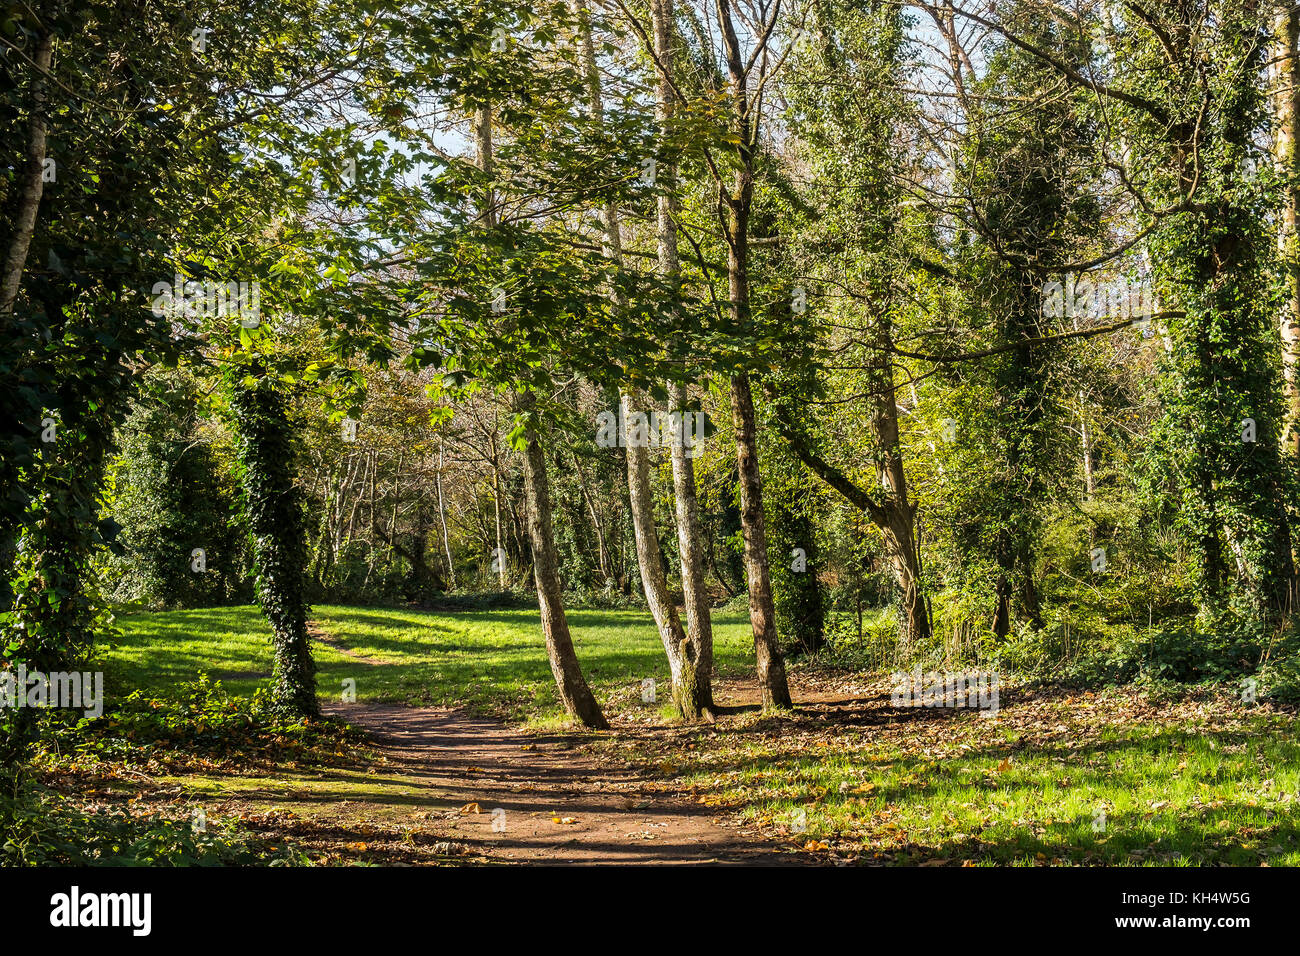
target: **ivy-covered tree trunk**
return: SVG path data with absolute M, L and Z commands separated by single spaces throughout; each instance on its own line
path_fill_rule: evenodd
M 235 381 L 229 400 L 236 429 L 236 451 L 240 467 L 242 507 L 254 564 L 257 599 L 271 627 L 274 656 L 272 682 L 272 703 L 278 711 L 291 718 L 320 716 L 315 684 L 315 667 L 306 626 L 307 607 L 305 597 L 307 554 L 301 493 L 295 482 L 296 447 L 285 398 L 271 377 Z
M 6 626 L 0 636 L 0 655 L 11 663 L 21 662 L 31 671 L 48 672 L 66 669 L 82 662 L 94 641 L 98 609 L 88 584 L 91 557 L 99 541 L 97 515 L 111 435 L 111 424 L 94 418 L 88 421 L 70 420 L 61 447 L 42 455 L 37 464 L 40 486 L 30 505 L 29 520 L 21 533 L 13 579 L 13 599 Z M 28 708 L 0 712 L 0 764 L 10 768 L 24 758 L 35 736 L 35 712 Z
M 801 487 L 800 468 L 796 462 L 787 465 L 779 487 L 768 499 L 772 553 L 779 556 L 773 567 L 774 596 L 779 630 L 789 647 L 793 641 L 804 653 L 814 653 L 825 644 L 824 624 L 825 612 L 822 588 L 818 580 L 819 553 L 813 523 L 802 499 L 806 493 Z
M 1284 419 L 1272 321 L 1265 309 L 1268 279 L 1259 259 L 1265 242 L 1252 212 L 1225 198 L 1211 212 L 1191 214 L 1163 234 L 1155 269 L 1162 294 L 1183 304 L 1186 314 L 1168 322 L 1173 348 L 1167 364 L 1165 439 L 1183 478 L 1182 518 L 1198 548 L 1202 611 L 1212 613 L 1223 608 L 1224 584 L 1233 579 L 1237 608 L 1250 619 L 1268 625 L 1290 609 L 1295 579 L 1280 442 Z
M 985 518 L 959 530 L 960 560 L 973 572 L 989 578 L 993 608 L 990 627 L 998 640 L 1011 635 L 1014 616 L 1036 631 L 1043 626 L 1036 560 L 1051 490 L 1074 465 L 1073 451 L 1063 443 L 1069 425 L 1050 389 L 1069 373 L 1062 346 L 1043 343 L 1059 316 L 1044 315 L 1042 288 L 1047 277 L 1074 271 L 1065 267 L 1097 228 L 1095 204 L 1090 194 L 1094 131 L 1070 97 L 1055 98 L 1028 117 L 1012 105 L 1016 96 L 1036 96 L 1053 77 L 1052 70 L 1014 44 L 994 56 L 984 76 L 970 80 L 972 93 L 997 92 L 995 96 L 966 99 L 969 125 L 979 133 L 960 153 L 958 164 L 973 234 L 961 270 L 968 285 L 965 323 L 993 350 L 976 364 L 955 358 L 944 376 L 953 389 L 948 398 L 962 424 L 953 440 L 966 462 L 952 484 L 960 508 L 980 507 Z M 1089 48 L 1040 18 L 1031 7 L 1019 3 L 1006 16 L 1034 43 L 1083 57 Z M 949 29 L 947 39 L 953 57 L 961 56 L 956 36 Z
M 111 536 L 100 521 L 106 466 L 113 449 L 113 411 L 110 400 L 126 396 L 128 377 L 117 352 L 98 347 L 91 337 L 106 327 L 100 323 L 69 322 L 61 330 L 72 346 L 66 361 L 52 367 L 60 386 L 51 399 L 58 405 L 53 422 L 29 463 L 25 484 L 30 497 L 18 539 L 12 570 L 6 568 L 13 593 L 0 627 L 0 657 L 10 664 L 23 663 L 31 671 L 50 672 L 83 664 L 104 621 L 94 588 L 91 561 L 96 550 L 110 543 Z M 29 707 L 0 712 L 0 762 L 8 771 L 25 757 L 36 733 L 35 714 Z
M 1180 200 L 1187 208 L 1162 226 L 1151 244 L 1157 296 L 1183 308 L 1167 322 L 1170 345 L 1162 383 L 1165 407 L 1161 438 L 1166 459 L 1177 478 L 1181 519 L 1190 539 L 1197 543 L 1201 613 L 1211 617 L 1230 607 L 1256 629 L 1275 627 L 1293 607 L 1296 583 L 1287 495 L 1294 482 L 1286 475 L 1281 450 L 1287 420 L 1276 318 L 1270 307 L 1273 247 L 1266 226 L 1266 198 L 1254 172 L 1264 161 L 1257 134 L 1263 119 L 1264 95 L 1256 79 L 1262 67 L 1267 24 L 1249 8 L 1224 8 L 1217 26 L 1224 60 L 1208 90 L 1194 51 L 1171 63 L 1170 120 L 1148 124 L 1148 136 L 1166 152 L 1168 199 Z M 1166 58 L 1167 50 L 1149 41 L 1139 54 Z M 1221 585 L 1233 581 L 1230 595 Z

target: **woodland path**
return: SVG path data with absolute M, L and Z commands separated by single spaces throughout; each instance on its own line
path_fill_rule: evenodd
M 413 812 L 422 805 L 430 827 L 440 835 L 455 855 L 505 863 L 582 864 L 724 864 L 779 865 L 797 862 L 781 845 L 725 823 L 715 812 L 665 788 L 653 770 L 594 755 L 589 741 L 580 735 L 531 733 L 456 709 L 407 707 L 400 704 L 332 704 L 326 710 L 366 730 L 386 764 L 384 773 L 405 782 L 400 800 Z

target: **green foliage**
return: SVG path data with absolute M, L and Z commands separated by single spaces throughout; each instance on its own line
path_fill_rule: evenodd
M 825 612 L 829 597 L 818 575 L 824 571 L 814 522 L 812 478 L 795 462 L 774 463 L 764 471 L 768 542 L 771 559 L 770 567 L 779 635 L 787 647 L 807 653 L 815 652 L 824 644 Z
M 1289 654 L 1267 662 L 1260 670 L 1258 676 L 1261 699 L 1291 706 L 1300 705 L 1300 650 L 1293 648 Z
M 138 404 L 123 428 L 121 456 L 114 472 L 112 514 L 121 529 L 120 538 L 124 553 L 110 561 L 103 575 L 117 580 L 112 595 L 119 602 L 137 602 L 151 608 L 202 607 L 247 600 L 244 537 L 239 533 L 236 495 L 227 450 L 216 446 L 226 437 L 217 429 L 199 421 L 193 397 L 196 383 L 186 375 L 156 379 L 150 395 Z M 196 572 L 193 550 L 203 550 L 205 570 Z
M 136 689 L 95 719 L 59 711 L 49 714 L 38 765 L 44 769 L 92 771 L 107 764 L 145 771 L 178 771 L 194 766 L 228 765 L 242 767 L 290 762 L 304 766 L 337 764 L 345 748 L 351 750 L 362 742 L 362 733 L 338 721 L 286 719 L 276 706 L 270 687 L 262 686 L 248 696 L 230 693 L 222 683 L 202 673 L 196 678 L 154 693 Z
M 196 832 L 190 819 L 171 819 L 158 814 L 134 814 L 124 809 L 82 810 L 60 793 L 32 786 L 17 797 L 0 794 L 0 864 L 9 867 L 93 866 L 191 866 L 310 865 L 306 855 L 287 846 L 268 847 L 251 842 L 241 836 L 233 823 L 212 822 L 204 832 Z
M 1227 608 L 1264 626 L 1277 622 L 1293 600 L 1295 581 L 1286 500 L 1294 497 L 1294 463 L 1285 466 L 1279 453 L 1282 413 L 1275 290 L 1276 242 L 1267 229 L 1269 190 L 1258 130 L 1265 119 L 1265 93 L 1258 79 L 1265 62 L 1267 23 L 1255 11 L 1232 4 L 1210 3 L 1212 29 L 1194 32 L 1194 41 L 1173 59 L 1157 34 L 1125 29 L 1118 38 L 1117 53 L 1131 68 L 1132 91 L 1145 101 L 1123 109 L 1148 160 L 1141 182 L 1157 206 L 1182 205 L 1180 212 L 1154 223 L 1151 257 L 1158 299 L 1179 309 L 1165 322 L 1168 352 L 1161 370 L 1162 415 L 1151 450 L 1164 478 L 1156 486 L 1175 510 L 1196 569 L 1196 599 L 1204 626 Z M 1172 7 L 1159 15 L 1167 30 L 1181 31 L 1192 12 Z M 1189 178 L 1185 164 L 1189 149 L 1196 151 L 1198 173 Z M 1201 65 L 1205 56 L 1214 57 L 1217 67 L 1207 75 Z M 1254 441 L 1244 438 L 1247 418 L 1254 424 Z

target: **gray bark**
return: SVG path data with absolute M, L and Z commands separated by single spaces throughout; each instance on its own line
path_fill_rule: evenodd
M 34 234 L 38 208 L 43 192 L 43 172 L 46 155 L 46 80 L 52 60 L 52 35 L 43 32 L 34 51 L 33 60 L 37 72 L 32 85 L 32 101 L 28 125 L 28 140 L 25 153 L 26 164 L 19 181 L 19 196 L 14 223 L 0 278 L 0 316 L 12 313 L 20 287 L 30 245 Z

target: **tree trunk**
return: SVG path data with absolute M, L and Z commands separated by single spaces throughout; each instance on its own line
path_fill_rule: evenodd
M 865 514 L 880 531 L 902 595 L 901 623 L 907 632 L 903 639 L 908 643 L 927 640 L 931 633 L 931 624 L 921 587 L 920 555 L 915 536 L 915 505 L 908 499 L 901 457 L 898 452 L 896 407 L 892 416 L 881 401 L 876 408 L 872 424 L 880 447 L 895 449 L 886 453 L 879 467 L 887 487 L 893 492 L 882 501 L 878 501 L 843 472 L 811 450 L 789 422 L 778 419 L 778 423 L 788 444 L 803 463 Z M 893 392 L 890 388 L 888 394 L 893 408 Z
M 677 700 L 685 716 L 712 716 L 714 708 L 711 683 L 713 671 L 713 637 L 710 606 L 705 581 L 702 541 L 694 467 L 683 441 L 675 441 L 672 447 L 672 458 L 676 520 L 681 567 L 681 576 L 687 623 L 687 637 L 682 647 L 683 665 L 682 693 Z M 673 403 L 680 410 L 686 405 L 686 387 L 678 384 L 673 390 Z
M 444 440 L 440 438 L 439 456 L 436 486 L 439 522 L 447 568 L 447 578 L 450 590 L 454 591 L 456 587 L 456 581 L 455 572 L 449 539 L 444 502 L 442 477 L 444 461 Z
M 543 631 L 551 667 L 565 712 L 585 726 L 596 729 L 607 729 L 609 725 L 583 676 L 573 645 L 565 614 L 551 519 L 551 508 L 545 459 L 534 425 L 530 424 L 526 432 L 525 491 L 535 579 Z M 520 403 L 523 410 L 530 413 L 536 401 L 530 396 Z
M 759 681 L 764 708 L 792 706 L 783 662 L 779 649 L 767 548 L 755 411 L 748 373 L 742 370 L 733 376 L 731 386 L 731 405 L 737 460 L 745 566 Z M 744 170 L 737 173 L 738 198 L 726 203 L 730 207 L 728 271 L 731 315 L 736 328 L 748 328 L 750 321 L 747 263 L 749 202 L 752 182 Z
M 236 421 L 238 456 L 241 464 L 244 516 L 253 550 L 258 600 L 272 629 L 273 654 L 272 702 L 279 711 L 295 718 L 320 716 L 315 685 L 315 668 L 306 627 L 307 606 L 304 591 L 307 558 L 301 494 L 294 481 L 292 435 L 285 401 L 268 378 L 251 387 L 237 385 L 231 393 L 231 408 Z
M 704 704 L 699 683 L 698 650 L 688 641 L 669 590 L 654 514 L 648 447 L 628 441 L 626 450 L 629 495 L 638 562 L 645 596 L 658 630 L 670 668 L 674 699 L 684 717 L 698 720 Z M 594 52 L 589 13 L 585 0 L 577 0 L 581 29 L 580 45 L 592 116 L 598 126 L 603 125 L 603 106 L 599 72 Z M 604 208 L 606 254 L 618 267 L 622 267 L 621 228 L 617 209 L 611 204 Z M 640 395 L 629 390 L 621 396 L 623 411 L 622 419 L 625 423 L 638 408 Z M 627 302 L 621 294 L 614 292 L 620 308 L 626 308 Z
M 485 103 L 476 111 L 474 123 L 477 163 L 481 171 L 490 177 L 494 171 L 492 131 L 492 108 Z M 490 228 L 496 224 L 495 196 L 490 187 L 485 193 L 481 214 L 483 224 Z
M 1001 642 L 1010 634 L 1010 586 L 1007 578 L 1004 574 L 998 576 L 994 584 L 995 598 L 995 607 L 992 628 L 995 639 Z
M 747 372 L 740 372 L 732 378 L 731 402 L 738 464 L 745 565 L 749 596 L 751 625 L 754 637 L 758 676 L 764 708 L 792 707 L 783 661 L 779 651 L 765 531 L 761 477 L 759 473 L 754 406 Z
M 52 34 L 43 31 L 34 51 L 33 60 L 36 71 L 32 84 L 32 100 L 28 126 L 28 139 L 25 158 L 26 166 L 21 175 L 17 208 L 0 279 L 0 315 L 11 314 L 19 291 L 29 249 L 34 234 L 38 208 L 43 192 L 43 174 L 46 155 L 46 79 L 52 60 Z
M 1095 493 L 1094 480 L 1094 464 L 1091 432 L 1089 431 L 1084 404 L 1084 393 L 1080 391 L 1080 427 L 1082 459 L 1084 482 L 1084 501 L 1091 501 Z
M 647 604 L 655 620 L 670 667 L 674 699 L 682 713 L 687 719 L 698 719 L 701 713 L 700 689 L 698 683 L 698 651 L 688 641 L 669 590 L 653 512 L 653 497 L 650 479 L 648 450 L 629 443 L 627 450 L 629 498 L 639 568 Z M 624 421 L 636 410 L 632 398 L 626 394 L 623 398 Z
M 585 475 L 583 471 L 577 454 L 571 450 L 571 454 L 580 491 L 592 520 L 593 531 L 597 539 L 599 567 L 603 582 L 608 586 L 612 581 L 612 573 L 603 522 L 601 520 L 593 497 L 589 491 Z
M 748 371 L 740 371 L 732 377 L 731 400 L 740 487 L 741 513 L 751 617 L 763 707 L 792 707 L 783 660 L 779 651 L 767 551 L 755 413 Z M 745 65 L 731 11 L 732 0 L 717 0 L 716 13 L 730 80 L 731 122 L 736 139 L 736 167 L 730 191 L 721 175 L 717 180 L 719 221 L 728 247 L 729 308 L 734 328 L 748 331 L 752 323 L 748 276 L 749 230 L 754 178 L 754 161 L 759 113 L 746 88 L 750 66 Z
M 503 546 L 499 477 L 494 448 L 493 473 L 493 490 L 495 541 L 496 548 L 494 558 L 497 564 L 498 580 L 498 587 L 501 592 L 508 590 L 505 554 Z
M 920 559 L 915 533 L 916 505 L 910 500 L 901 450 L 897 401 L 891 361 L 892 332 L 889 314 L 880 314 L 876 320 L 880 363 L 874 378 L 876 383 L 872 421 L 874 436 L 880 452 L 878 474 L 882 488 L 888 492 L 882 505 L 885 520 L 881 527 L 882 535 L 893 562 L 896 576 L 902 593 L 903 637 L 905 648 L 930 638 L 930 623 L 921 586 Z
M 711 685 L 713 668 L 713 638 L 710 607 L 704 581 L 703 536 L 699 513 L 694 466 L 685 444 L 686 429 L 684 423 L 671 447 L 676 520 L 684 604 L 687 618 L 687 634 L 681 646 L 680 685 L 673 688 L 679 708 L 688 719 L 713 716 L 714 704 Z M 673 304 L 675 313 L 681 269 L 677 253 L 677 170 L 675 164 L 665 164 L 661 174 L 657 210 L 657 251 L 659 272 L 674 294 Z M 672 68 L 674 27 L 673 0 L 651 0 L 651 11 L 655 55 L 666 70 Z M 672 134 L 674 94 L 668 75 L 656 74 L 656 120 L 661 139 L 666 142 Z M 672 387 L 672 412 L 686 412 L 687 387 L 679 382 Z
M 1283 205 L 1279 225 L 1279 249 L 1285 273 L 1287 294 L 1280 320 L 1285 396 L 1285 411 L 1282 451 L 1295 462 L 1300 461 L 1300 153 L 1297 149 L 1300 119 L 1300 8 L 1288 4 L 1275 21 L 1276 91 L 1274 96 L 1277 119 L 1276 158 L 1281 173 L 1285 177 Z

